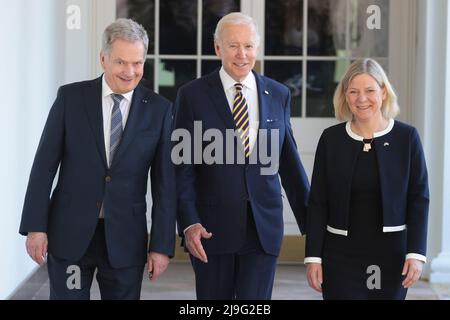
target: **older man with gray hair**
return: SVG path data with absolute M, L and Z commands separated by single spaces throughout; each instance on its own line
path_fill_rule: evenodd
M 197 299 L 223 299 L 256 300 L 271 299 L 277 258 L 279 254 L 283 237 L 283 207 L 280 178 L 301 232 L 305 230 L 306 210 L 309 188 L 309 183 L 297 149 L 290 123 L 290 93 L 287 87 L 254 71 L 260 38 L 255 20 L 251 17 L 236 11 L 223 17 L 217 24 L 214 45 L 216 55 L 221 58 L 222 66 L 213 72 L 180 87 L 175 105 L 175 128 L 187 131 L 195 137 L 197 121 L 202 121 L 202 134 L 212 130 L 220 132 L 225 138 L 230 130 L 235 132 L 235 137 L 219 151 L 234 161 L 207 163 L 195 163 L 191 160 L 208 152 L 209 145 L 202 145 L 190 155 L 192 159 L 176 166 L 178 209 L 177 216 L 185 247 L 189 251 L 196 280 Z M 270 150 L 271 157 L 279 166 L 268 175 L 265 170 L 272 165 L 263 161 L 264 154 L 257 150 Z
M 96 270 L 102 299 L 139 299 L 144 269 L 146 261 L 151 279 L 155 279 L 165 270 L 174 251 L 175 233 L 175 199 L 174 170 L 170 160 L 171 102 L 142 86 L 141 81 L 149 40 L 146 32 L 142 26 L 129 19 L 120 19 L 107 27 L 104 33 L 100 60 L 105 74 L 94 80 L 69 84 L 59 88 L 57 97 L 50 111 L 37 151 L 31 172 L 23 209 L 20 233 L 27 236 L 26 247 L 31 258 L 39 264 L 43 264 L 47 255 L 51 299 L 89 299 L 92 280 Z M 147 230 L 146 205 L 147 182 L 151 167 L 152 211 L 152 225 L 149 243 Z M 60 168 L 56 186 L 51 194 L 54 177 Z

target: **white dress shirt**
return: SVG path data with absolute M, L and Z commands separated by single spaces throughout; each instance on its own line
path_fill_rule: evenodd
M 250 152 L 252 151 L 256 141 L 259 127 L 259 114 L 258 95 L 256 81 L 254 74 L 250 72 L 245 79 L 241 82 L 243 86 L 242 92 L 247 102 L 248 109 L 249 123 L 249 138 Z M 220 77 L 231 112 L 232 112 L 234 99 L 236 92 L 234 86 L 237 82 L 226 72 L 222 66 L 219 72 Z
M 105 148 L 107 164 L 109 164 L 110 152 L 110 148 L 111 120 L 113 105 L 114 105 L 112 96 L 113 92 L 107 83 L 104 74 L 102 80 L 102 104 L 103 126 Z M 125 98 L 121 100 L 119 107 L 122 115 L 122 125 L 124 131 L 126 124 L 129 113 L 131 103 L 134 90 L 121 95 Z M 99 218 L 104 218 L 104 214 L 103 203 L 100 211 Z

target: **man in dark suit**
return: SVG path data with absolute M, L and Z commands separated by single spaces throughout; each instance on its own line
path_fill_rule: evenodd
M 51 299 L 88 299 L 93 276 L 96 270 L 102 299 L 139 299 L 145 262 L 154 280 L 165 270 L 174 251 L 175 225 L 176 212 L 174 205 L 175 196 L 174 169 L 170 159 L 171 105 L 169 101 L 147 89 L 140 83 L 148 45 L 148 37 L 142 26 L 131 20 L 119 19 L 105 29 L 100 58 L 105 73 L 98 79 L 61 86 L 50 112 L 39 145 L 31 172 L 23 209 L 20 233 L 27 236 L 26 247 L 31 259 L 42 265 L 48 249 L 48 266 Z M 146 203 L 147 183 L 150 166 L 151 170 L 152 210 L 152 229 L 149 245 L 146 216 Z M 58 167 L 59 174 L 56 186 L 49 197 Z
M 256 22 L 250 17 L 240 13 L 232 13 L 220 19 L 215 32 L 215 51 L 222 61 L 221 69 L 181 87 L 175 104 L 176 122 L 173 138 L 187 132 L 191 137 L 189 145 L 192 150 L 181 149 L 182 163 L 175 158 L 176 164 L 179 230 L 190 255 L 196 278 L 197 299 L 271 299 L 276 263 L 283 237 L 283 212 L 281 188 L 279 175 L 301 231 L 304 227 L 309 184 L 298 154 L 290 123 L 290 92 L 284 85 L 253 72 L 259 40 Z M 267 148 L 275 165 L 275 170 L 267 170 L 272 164 L 264 161 L 261 151 Z M 230 130 L 234 133 L 231 144 L 219 146 L 229 135 Z M 222 137 L 207 138 L 208 133 L 219 132 Z M 203 135 L 203 141 L 198 144 L 198 134 Z M 213 141 L 214 149 L 205 140 Z M 226 156 L 227 161 L 220 159 L 220 154 Z M 215 159 L 205 159 L 209 154 Z

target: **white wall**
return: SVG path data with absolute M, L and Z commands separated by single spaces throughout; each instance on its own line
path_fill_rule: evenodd
M 18 0 L 14 1 L 0 0 L 0 19 L 2 34 L 2 47 L 0 54 L 2 73 L 0 80 L 0 86 L 2 93 L 0 108 L 3 119 L 0 131 L 2 150 L 0 160 L 1 183 L 0 188 L 0 214 L 1 218 L 0 229 L 0 299 L 6 299 L 13 291 L 34 269 L 35 265 L 25 252 L 25 239 L 18 232 L 24 195 L 33 158 L 48 111 L 54 99 L 57 88 L 63 80 L 63 56 L 64 52 L 61 39 L 64 31 L 61 24 L 64 18 L 64 10 L 57 0 Z
M 427 254 L 429 262 L 436 258 L 438 253 L 448 251 L 449 242 L 448 237 L 449 206 L 448 201 L 448 181 L 445 187 L 445 179 L 448 179 L 448 162 L 444 156 L 450 147 L 448 139 L 449 116 L 448 105 L 448 83 L 446 83 L 448 58 L 447 30 L 448 22 L 448 0 L 418 0 L 418 40 L 417 44 L 416 85 L 415 103 L 413 111 L 413 122 L 419 130 L 422 138 L 429 175 L 430 195 L 430 204 Z M 430 262 L 425 267 L 424 277 L 428 277 L 430 273 Z M 450 268 L 447 261 L 447 273 Z
M 102 72 L 99 62 L 99 56 L 101 35 L 106 25 L 114 20 L 115 7 L 110 0 L 18 0 L 12 1 L 0 0 L 0 26 L 3 31 L 2 46 L 0 52 L 0 59 L 2 70 L 0 81 L 1 96 L 0 110 L 5 119 L 0 127 L 0 133 L 2 149 L 0 160 L 0 222 L 0 299 L 8 298 L 20 284 L 30 276 L 37 266 L 28 256 L 25 249 L 25 238 L 18 234 L 22 208 L 29 175 L 36 150 L 49 110 L 55 98 L 58 87 L 63 84 L 90 79 L 99 76 Z M 80 28 L 68 29 L 66 23 L 71 13 L 66 10 L 73 4 L 80 9 Z

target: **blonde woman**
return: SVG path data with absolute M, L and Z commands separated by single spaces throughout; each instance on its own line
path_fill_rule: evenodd
M 365 59 L 354 62 L 349 68 L 337 88 L 334 97 L 335 112 L 337 119 L 344 122 L 324 130 L 318 145 L 315 160 L 308 213 L 306 251 L 307 276 L 310 286 L 323 294 L 324 299 L 404 299 L 408 288 L 418 280 L 425 262 L 429 195 L 426 164 L 419 136 L 415 128 L 394 120 L 399 111 L 396 95 L 381 66 L 373 60 Z

